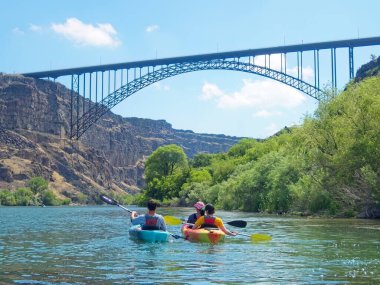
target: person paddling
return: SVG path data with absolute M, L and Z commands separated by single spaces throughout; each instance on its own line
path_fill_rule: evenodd
M 138 215 L 136 211 L 132 211 L 131 216 L 131 221 L 133 225 L 137 225 L 140 224 L 143 230 L 158 230 L 167 231 L 166 222 L 165 224 L 164 218 L 160 215 L 156 213 L 157 204 L 154 200 L 150 199 L 147 204 L 147 209 L 148 209 L 147 213 L 142 215 Z
M 225 228 L 224 224 L 221 218 L 217 217 L 214 216 L 215 210 L 214 206 L 208 203 L 205 207 L 205 215 L 198 218 L 193 227 L 193 229 L 202 228 L 207 228 L 211 227 L 218 228 L 228 235 L 235 236 L 239 233 L 232 231 L 232 232 Z
M 187 223 L 189 223 L 194 224 L 197 220 L 200 217 L 204 215 L 204 210 L 202 209 L 206 206 L 205 205 L 202 201 L 198 201 L 193 205 L 196 210 L 196 213 L 194 213 L 188 216 Z

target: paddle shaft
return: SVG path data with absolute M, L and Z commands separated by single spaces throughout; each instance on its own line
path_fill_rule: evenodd
M 247 236 L 247 237 L 251 237 L 251 235 L 242 233 L 238 233 L 238 235 Z
M 188 240 L 186 238 L 179 235 L 174 234 L 170 233 L 171 236 L 176 239 L 181 239 Z
M 132 213 L 132 211 L 128 209 L 123 206 L 118 204 L 117 206 L 129 212 L 130 213 Z
M 237 220 L 228 222 L 224 223 L 230 225 L 234 227 L 245 228 L 247 224 L 247 222 L 242 220 Z M 181 221 L 177 218 L 173 217 L 172 220 L 174 221 L 175 219 L 179 221 Z M 190 223 L 182 222 L 185 224 L 189 224 Z
M 109 197 L 105 195 L 101 195 L 100 197 L 102 201 L 106 202 L 108 204 L 117 206 L 129 212 L 130 213 L 132 213 L 132 211 L 125 207 L 121 205 L 115 200 L 114 199 Z

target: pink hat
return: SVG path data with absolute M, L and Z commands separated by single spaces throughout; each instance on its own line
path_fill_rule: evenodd
M 193 205 L 196 209 L 201 210 L 205 205 L 203 202 L 199 201 L 197 202 Z

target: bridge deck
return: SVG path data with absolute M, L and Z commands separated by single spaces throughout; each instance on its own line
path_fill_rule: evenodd
M 380 45 L 380 37 L 372 37 L 366 38 L 353 39 L 336 41 L 313 43 L 283 46 L 264 48 L 214 53 L 176 57 L 129 62 L 122 63 L 101 65 L 65 69 L 26 73 L 22 74 L 25 76 L 37 78 L 57 78 L 61 76 L 65 76 L 75 74 L 79 75 L 84 73 L 99 72 L 113 70 L 136 68 L 141 68 L 151 66 L 169 65 L 170 64 L 221 59 L 245 57 L 252 56 L 276 54 L 283 54 L 295 52 L 302 52 L 307 51 L 340 48 L 348 48 L 361 47 L 375 45 Z

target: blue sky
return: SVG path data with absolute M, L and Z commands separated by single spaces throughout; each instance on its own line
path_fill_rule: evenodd
M 198 0 L 186 1 L 153 0 L 139 1 L 118 0 L 108 1 L 93 0 L 89 1 L 41 1 L 16 0 L 3 2 L 0 12 L 0 73 L 18 73 L 113 63 L 207 53 L 326 41 L 380 36 L 380 23 L 379 19 L 380 1 L 361 0 L 333 1 L 329 0 L 311 1 Z M 287 86 L 262 77 L 238 72 L 224 71 L 204 71 L 185 74 L 164 80 L 134 94 L 115 107 L 112 111 L 125 117 L 135 117 L 167 120 L 175 129 L 188 129 L 197 132 L 264 138 L 287 126 L 301 123 L 304 116 L 313 113 L 318 104 L 315 100 Z M 378 47 L 355 50 L 355 69 L 370 59 L 370 54 L 380 55 L 380 51 Z M 304 76 L 311 80 L 313 76 L 313 68 L 306 55 L 304 67 Z M 338 52 L 338 65 L 346 68 L 348 61 L 347 51 Z M 348 70 L 338 76 L 338 84 L 341 88 L 348 80 Z M 321 75 L 321 83 L 329 83 L 328 71 L 325 75 Z M 291 57 L 288 64 L 290 70 L 295 67 Z M 272 66 L 278 63 L 279 58 L 273 57 Z M 329 71 L 329 62 L 320 67 Z

